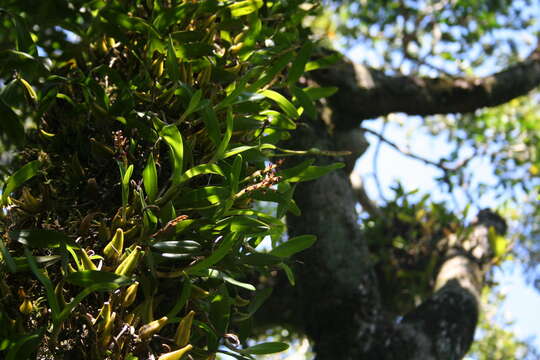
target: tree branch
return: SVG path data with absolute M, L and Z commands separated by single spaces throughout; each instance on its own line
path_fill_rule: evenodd
M 430 345 L 430 356 L 436 359 L 461 359 L 467 352 L 473 340 L 480 307 L 480 294 L 483 286 L 485 273 L 489 267 L 489 263 L 493 255 L 489 240 L 489 228 L 493 227 L 497 233 L 502 234 L 506 233 L 506 223 L 501 217 L 489 210 L 482 210 L 472 231 L 466 239 L 460 243 L 456 242 L 452 244 L 448 254 L 448 258 L 443 264 L 437 276 L 434 295 L 404 317 L 402 325 L 413 329 L 421 334 L 420 338 L 427 340 Z
M 540 46 L 527 59 L 490 76 L 479 78 L 457 78 L 447 77 L 433 78 L 409 76 L 389 76 L 380 71 L 347 61 L 342 62 L 330 68 L 313 72 L 313 77 L 321 86 L 337 86 L 340 90 L 328 99 L 333 110 L 337 112 L 333 118 L 337 128 L 347 129 L 355 127 L 363 120 L 377 117 L 400 111 L 409 115 L 428 115 L 472 112 L 483 107 L 491 107 L 506 103 L 512 99 L 526 94 L 540 85 Z

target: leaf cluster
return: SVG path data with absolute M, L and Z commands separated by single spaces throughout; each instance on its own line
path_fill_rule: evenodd
M 188 353 L 195 359 L 213 359 L 220 350 L 239 358 L 285 350 L 287 344 L 271 343 L 245 347 L 253 315 L 270 293 L 270 289 L 253 281 L 255 272 L 263 274 L 283 268 L 293 284 L 295 276 L 287 264 L 290 256 L 312 245 L 316 238 L 306 235 L 279 242 L 286 228 L 281 220 L 287 211 L 300 213 L 292 197 L 296 182 L 314 179 L 340 166 L 316 167 L 308 160 L 292 168 L 282 170 L 280 158 L 300 152 L 278 148 L 278 143 L 289 136 L 302 112 L 314 118 L 314 102 L 321 92 L 298 86 L 314 45 L 299 24 L 305 13 L 296 1 L 274 2 L 260 0 L 180 2 L 156 1 L 60 1 L 36 7 L 32 1 L 8 2 L 0 12 L 0 43 L 6 56 L 0 58 L 0 110 L 4 116 L 0 129 L 4 145 L 16 150 L 2 193 L 0 257 L 0 350 L 8 359 L 77 357 L 83 359 L 163 358 L 176 360 Z M 277 203 L 274 215 L 252 209 L 255 200 Z M 265 250 L 260 245 L 266 237 L 281 245 Z

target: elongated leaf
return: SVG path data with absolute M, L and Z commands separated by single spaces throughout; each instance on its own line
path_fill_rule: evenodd
M 30 98 L 35 102 L 38 100 L 37 94 L 31 85 L 24 79 L 23 78 L 19 78 L 20 83 L 23 85 L 27 92 Z
M 24 142 L 25 138 L 24 128 L 19 118 L 11 108 L 6 104 L 2 98 L 0 98 L 0 112 L 2 115 L 2 119 L 0 122 L 0 134 L 5 134 L 8 139 L 18 146 L 22 146 Z
M 78 271 L 70 274 L 66 277 L 66 281 L 72 284 L 77 285 L 83 287 L 87 287 L 96 284 L 101 284 L 103 288 L 109 288 L 112 290 L 119 288 L 119 287 L 128 285 L 133 282 L 130 278 L 110 272 L 106 271 L 88 270 Z
M 213 55 L 213 47 L 207 43 L 199 42 L 200 43 L 178 44 L 175 47 L 176 54 L 178 58 L 183 59 L 194 59 Z
M 247 0 L 243 1 L 235 2 L 228 6 L 231 11 L 231 15 L 234 17 L 238 17 L 242 16 L 247 15 L 256 11 L 263 5 L 263 0 Z
M 38 331 L 32 334 L 25 336 L 20 339 L 12 346 L 10 348 L 4 360 L 10 360 L 29 359 L 34 351 L 36 351 L 41 342 L 41 338 L 43 335 L 44 330 L 40 329 Z
M 267 253 L 253 253 L 248 255 L 240 257 L 240 262 L 248 265 L 259 266 L 263 266 L 274 265 L 278 264 L 283 261 L 281 258 Z
M 263 144 L 259 146 L 240 146 L 232 149 L 226 152 L 223 156 L 224 159 L 241 153 L 249 150 L 253 150 L 255 149 L 260 151 L 262 150 L 269 149 L 273 149 L 277 148 L 274 145 L 270 144 Z
M 344 163 L 335 163 L 330 165 L 324 166 L 310 166 L 303 171 L 297 175 L 289 178 L 288 181 L 291 182 L 297 182 L 308 181 L 313 180 L 322 176 L 334 170 L 344 167 Z
M 266 85 L 270 83 L 283 69 L 289 64 L 293 57 L 293 52 L 287 52 L 278 59 L 271 68 L 266 71 L 264 71 L 260 78 L 251 85 L 246 89 L 249 92 L 257 92 Z
M 71 248 L 80 248 L 77 244 L 63 233 L 59 231 L 40 229 L 35 229 L 31 230 L 27 230 L 13 231 L 9 233 L 10 237 L 15 241 L 32 248 L 38 248 L 42 249 L 47 248 L 55 248 L 64 246 Z
M 288 74 L 287 82 L 289 85 L 293 85 L 299 80 L 300 76 L 304 73 L 306 64 L 307 63 L 312 52 L 314 46 L 312 42 L 308 41 L 304 43 L 298 54 L 292 64 Z
M 343 55 L 338 53 L 334 53 L 334 54 L 315 60 L 307 63 L 305 67 L 306 72 L 315 70 L 328 67 L 333 65 L 343 58 Z
M 225 132 L 213 158 L 214 161 L 219 160 L 222 158 L 227 148 L 232 135 L 233 129 L 233 117 L 232 108 L 229 107 L 227 111 L 226 122 L 226 128 Z
M 18 188 L 25 182 L 37 175 L 39 170 L 41 166 L 41 162 L 39 160 L 35 160 L 28 163 L 18 170 L 8 178 L 7 183 L 3 191 L 2 196 L 2 204 L 6 204 L 7 199 L 10 194 Z
M 314 104 L 312 99 L 301 89 L 295 86 L 291 86 L 290 88 L 297 101 L 302 107 L 305 113 L 309 118 L 313 120 L 317 118 L 317 110 Z
M 206 270 L 202 276 L 213 278 L 216 278 L 221 279 L 231 284 L 245 289 L 251 291 L 255 291 L 256 289 L 253 285 L 239 281 L 229 276 L 223 272 L 215 269 L 208 269 L 206 273 Z
M 171 33 L 171 37 L 175 40 L 181 43 L 188 43 L 192 42 L 201 41 L 207 33 L 203 31 L 176 31 Z
M 124 187 L 128 187 L 133 171 L 134 168 L 133 165 L 129 165 L 126 171 L 123 175 L 122 180 L 122 184 Z
M 322 98 L 326 98 L 331 96 L 337 92 L 339 90 L 338 87 L 308 87 L 310 88 L 305 88 L 303 89 L 306 94 L 314 101 Z
M 178 298 L 174 306 L 169 312 L 166 316 L 170 319 L 176 316 L 183 308 L 187 302 L 189 298 L 191 293 L 192 285 L 189 279 L 189 278 L 186 277 L 182 286 L 182 289 Z
M 175 51 L 172 39 L 169 35 L 169 40 L 167 43 L 167 53 L 166 66 L 167 72 L 170 78 L 175 82 L 180 81 L 180 72 L 178 60 Z
M 230 297 L 226 286 L 223 284 L 219 287 L 217 292 L 211 301 L 209 317 L 218 335 L 222 335 L 226 333 L 228 328 L 230 317 L 230 309 L 233 301 Z
M 283 269 L 291 286 L 295 286 L 295 279 L 294 274 L 292 270 L 287 264 L 283 263 L 282 262 L 279 266 Z
M 290 117 L 294 119 L 298 118 L 298 112 L 294 105 L 282 95 L 275 91 L 271 90 L 265 90 L 260 93 L 266 97 L 276 102 L 281 109 Z
M 160 136 L 166 141 L 169 146 L 170 150 L 170 154 L 173 164 L 173 172 L 171 176 L 173 184 L 179 184 L 181 181 L 181 177 L 183 169 L 183 164 L 184 150 L 182 137 L 178 129 L 175 125 L 167 125 L 162 128 L 160 132 Z
M 208 135 L 215 146 L 218 146 L 220 142 L 220 138 L 219 125 L 216 114 L 213 108 L 209 106 L 205 106 L 202 111 L 203 120 L 205 124 Z
M 264 222 L 260 220 L 254 218 L 243 216 L 235 216 L 230 219 L 230 227 L 231 231 L 236 232 L 241 232 L 245 234 L 255 234 L 269 230 L 270 226 Z
M 233 195 L 237 193 L 240 180 L 240 175 L 242 168 L 243 161 L 242 157 L 239 153 L 234 160 L 231 170 L 230 174 L 230 180 L 231 194 Z
M 282 179 L 287 180 L 292 177 L 294 177 L 303 172 L 310 166 L 314 163 L 314 159 L 308 159 L 297 165 L 293 167 L 283 170 L 279 171 L 277 175 L 281 177 Z
M 150 153 L 145 167 L 143 170 L 143 180 L 145 191 L 148 196 L 148 200 L 151 202 L 156 198 L 158 191 L 158 182 L 157 171 L 155 161 L 152 153 Z
M 60 311 L 60 307 L 51 281 L 38 266 L 36 261 L 34 257 L 28 247 L 25 247 L 24 251 L 29 265 L 31 270 L 36 277 L 42 284 L 45 287 L 47 296 L 48 304 L 51 310 L 53 320 L 58 318 Z
M 200 102 L 202 94 L 202 90 L 200 89 L 195 92 L 195 93 L 191 98 L 187 108 L 183 115 L 181 119 L 185 119 L 186 118 L 192 113 L 196 110 Z
M 191 240 L 172 240 L 168 241 L 163 241 L 152 244 L 151 246 L 158 251 L 164 253 L 188 254 L 196 252 L 200 250 L 202 246 L 198 242 Z
M 2 239 L 0 239 L 0 250 L 2 257 L 2 259 L 10 272 L 14 273 L 17 271 L 17 267 L 15 262 L 8 250 L 5 246 Z
M 56 324 L 61 324 L 71 313 L 76 306 L 81 303 L 84 298 L 96 291 L 109 291 L 117 289 L 119 286 L 115 285 L 105 282 L 100 282 L 91 284 L 83 289 L 76 297 L 67 304 L 57 317 Z M 122 285 L 122 286 L 131 284 L 127 283 Z
M 191 274 L 197 273 L 199 271 L 207 269 L 218 262 L 224 257 L 226 256 L 229 251 L 235 243 L 239 234 L 231 232 L 225 236 L 218 248 L 208 257 L 199 262 L 192 266 L 186 269 L 186 273 Z
M 224 174 L 220 167 L 216 164 L 208 163 L 210 164 L 204 164 L 198 165 L 188 170 L 182 175 L 181 182 L 184 182 L 196 176 L 208 174 L 214 174 L 222 176 L 224 176 Z
M 272 250 L 269 254 L 283 258 L 289 257 L 312 246 L 316 242 L 316 237 L 312 235 L 303 235 L 296 237 L 292 238 L 281 244 Z
M 287 350 L 289 348 L 288 344 L 280 342 L 270 342 L 266 343 L 261 343 L 245 349 L 242 352 L 249 354 L 260 355 L 268 354 L 277 353 Z

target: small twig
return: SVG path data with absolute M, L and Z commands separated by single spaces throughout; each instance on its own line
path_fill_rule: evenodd
M 271 154 L 268 156 L 278 156 L 282 157 L 287 156 L 300 156 L 304 155 L 327 156 L 334 157 L 341 156 L 346 156 L 351 155 L 351 151 L 339 151 L 323 150 L 316 148 L 311 148 L 307 150 L 293 150 L 278 148 L 275 149 L 281 152 L 280 154 Z
M 379 139 L 379 144 L 378 142 L 376 152 L 378 155 L 379 145 L 383 142 L 387 144 L 396 150 L 404 155 L 423 162 L 426 164 L 434 166 L 444 171 L 450 171 L 455 169 L 450 169 L 443 165 L 441 161 L 437 162 L 430 160 L 415 154 L 403 149 L 393 142 L 384 137 L 383 132 L 384 134 L 384 129 L 387 123 L 385 122 L 383 126 L 382 132 L 381 134 L 377 132 L 367 128 L 361 128 L 362 130 L 375 136 Z

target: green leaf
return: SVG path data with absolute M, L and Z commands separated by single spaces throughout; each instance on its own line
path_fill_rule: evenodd
M 134 281 L 125 276 L 119 275 L 112 272 L 105 271 L 89 270 L 84 270 L 82 271 L 78 271 L 70 274 L 65 278 L 67 282 L 79 286 L 84 287 L 88 287 L 96 284 L 100 284 L 103 289 L 107 289 L 114 290 L 120 287 L 128 285 Z
M 223 283 L 214 296 L 211 300 L 209 317 L 218 335 L 222 335 L 226 333 L 229 325 L 230 315 L 231 310 L 230 309 L 233 302 L 228 293 L 227 288 Z
M 267 253 L 254 253 L 247 255 L 240 257 L 240 262 L 248 265 L 259 266 L 263 266 L 274 265 L 278 264 L 283 261 L 281 258 Z
M 232 109 L 230 106 L 227 111 L 226 120 L 226 128 L 225 132 L 213 158 L 213 161 L 219 160 L 223 158 L 223 154 L 224 154 L 227 148 L 232 135 L 233 129 L 233 116 Z
M 169 35 L 169 40 L 167 43 L 167 53 L 166 66 L 167 72 L 170 78 L 175 82 L 180 81 L 180 70 L 173 43 L 172 39 Z
M 171 240 L 167 241 L 163 241 L 152 244 L 151 247 L 161 252 L 181 254 L 188 254 L 196 252 L 200 250 L 202 246 L 198 242 L 191 240 Z
M 310 247 L 315 243 L 316 239 L 315 235 L 302 235 L 290 239 L 271 250 L 269 254 L 282 258 L 286 258 L 291 256 Z
M 234 17 L 238 17 L 242 16 L 247 15 L 256 11 L 263 6 L 263 0 L 246 0 L 244 1 L 235 2 L 228 6 L 231 11 L 231 15 Z
M 175 125 L 167 125 L 162 128 L 160 132 L 160 136 L 166 141 L 169 146 L 170 150 L 170 155 L 172 160 L 173 166 L 173 171 L 171 176 L 173 184 L 179 184 L 181 181 L 181 176 L 183 169 L 183 154 L 184 150 L 182 137 L 178 129 Z
M 310 166 L 300 173 L 298 175 L 288 178 L 288 182 L 300 182 L 313 180 L 322 176 L 328 173 L 337 169 L 343 168 L 345 165 L 342 163 L 334 163 L 334 164 L 323 166 Z
M 256 289 L 252 284 L 241 282 L 229 276 L 223 272 L 215 269 L 209 269 L 203 273 L 201 272 L 200 274 L 205 277 L 215 278 L 224 280 L 224 281 L 236 286 L 243 288 L 250 291 L 255 291 Z
M 171 33 L 171 37 L 175 40 L 181 43 L 188 43 L 200 41 L 203 39 L 206 34 L 206 32 L 202 31 L 176 31 Z
M 304 73 L 306 64 L 313 50 L 314 45 L 310 40 L 304 43 L 298 54 L 292 64 L 288 74 L 287 83 L 290 85 L 294 85 Z
M 42 284 L 46 290 L 47 298 L 53 320 L 57 320 L 60 312 L 60 307 L 51 281 L 45 274 L 38 266 L 34 256 L 28 247 L 25 247 L 24 251 L 29 265 L 31 270 L 36 277 Z
M 315 159 L 308 159 L 299 164 L 287 169 L 279 171 L 277 174 L 279 176 L 284 180 L 288 180 L 289 178 L 294 177 L 303 172 L 314 163 Z
M 318 114 L 315 106 L 312 99 L 301 89 L 295 86 L 291 86 L 290 89 L 293 94 L 298 102 L 302 107 L 305 113 L 310 119 L 315 120 Z
M 11 346 L 4 360 L 11 360 L 30 359 L 33 352 L 35 352 L 40 344 L 42 336 L 44 331 L 40 328 L 38 331 L 29 335 L 24 336 Z
M 343 58 L 343 55 L 338 53 L 334 53 L 334 54 L 318 59 L 314 61 L 308 62 L 305 67 L 305 71 L 307 72 L 311 71 L 328 67 L 333 65 Z
M 192 285 L 188 277 L 186 277 L 183 283 L 181 292 L 174 306 L 169 312 L 166 316 L 170 319 L 174 317 L 182 310 L 189 299 L 191 292 Z
M 238 237 L 238 233 L 231 232 L 226 235 L 221 242 L 218 248 L 208 257 L 204 259 L 190 267 L 186 269 L 186 273 L 193 274 L 198 272 L 209 268 L 213 265 L 219 262 L 222 258 L 226 256 L 229 251 L 235 243 Z
M 270 67 L 268 71 L 264 71 L 260 78 L 247 88 L 246 91 L 249 93 L 257 92 L 272 81 L 285 67 L 289 64 L 293 57 L 293 52 L 288 52 L 283 54 L 280 58 L 276 60 L 274 64 Z
M 309 88 L 304 88 L 303 90 L 311 99 L 311 100 L 315 101 L 322 98 L 326 98 L 331 96 L 336 93 L 339 89 L 338 87 L 307 87 Z
M 148 158 L 147 163 L 143 171 L 143 181 L 145 190 L 149 201 L 152 202 L 156 198 L 158 191 L 158 182 L 157 171 L 155 161 L 152 153 L 151 152 Z
M 207 164 L 201 164 L 194 167 L 188 170 L 183 174 L 180 182 L 182 183 L 192 178 L 200 175 L 213 174 L 224 176 L 224 174 L 220 167 L 216 164 L 211 163 Z
M 247 309 L 247 313 L 242 314 L 236 319 L 240 321 L 248 319 L 259 309 L 270 296 L 272 294 L 273 288 L 267 287 L 259 290 L 251 300 Z
M 18 51 L 26 52 L 32 55 L 36 55 L 36 47 L 34 43 L 31 35 L 26 25 L 24 20 L 21 16 L 12 14 L 11 19 L 14 25 L 16 32 L 16 47 Z
M 2 121 L 0 121 L 0 133 L 5 134 L 8 139 L 18 146 L 23 146 L 25 139 L 25 132 L 22 123 L 19 118 L 11 108 L 11 107 L 6 104 L 2 98 L 0 98 L 0 112 L 3 116 Z
M 180 119 L 180 123 L 196 110 L 200 102 L 200 100 L 202 96 L 202 90 L 200 89 L 195 92 L 195 93 L 190 99 L 190 101 L 186 110 L 182 115 Z
M 276 102 L 281 109 L 290 117 L 294 119 L 298 118 L 298 112 L 294 105 L 282 95 L 275 91 L 271 90 L 265 90 L 259 93 Z
M 8 178 L 7 182 L 2 194 L 2 204 L 6 206 L 6 202 L 9 195 L 18 188 L 25 182 L 37 175 L 39 170 L 41 166 L 41 162 L 39 160 L 35 160 L 28 163 L 19 169 Z
M 282 262 L 279 266 L 283 269 L 291 286 L 295 286 L 295 279 L 294 274 L 292 270 L 287 264 L 283 263 Z
M 231 170 L 229 174 L 230 178 L 230 181 L 231 195 L 237 194 L 240 181 L 240 176 L 242 168 L 243 162 L 242 156 L 239 153 L 234 160 L 233 163 Z
M 263 145 L 251 146 L 240 146 L 232 149 L 226 152 L 223 156 L 224 159 L 241 153 L 250 150 L 259 150 L 259 151 L 267 149 L 273 149 L 277 148 L 274 145 L 270 144 L 261 144 Z
M 10 237 L 15 241 L 32 248 L 44 249 L 45 248 L 55 248 L 59 247 L 80 248 L 77 244 L 63 233 L 58 231 L 41 229 L 36 229 L 32 230 L 27 230 L 13 231 L 9 233 Z
M 262 221 L 257 219 L 245 216 L 235 216 L 230 218 L 230 228 L 232 232 L 241 232 L 245 234 L 258 234 L 266 231 L 270 229 L 269 225 Z
M 210 56 L 214 55 L 212 46 L 206 43 L 190 43 L 188 44 L 178 44 L 175 46 L 176 56 L 181 59 L 197 59 L 206 56 Z
M 209 137 L 216 147 L 220 142 L 221 136 L 220 136 L 218 119 L 214 110 L 211 106 L 207 106 L 202 109 L 202 115 L 205 126 Z
M 270 342 L 266 343 L 263 343 L 252 346 L 241 351 L 244 353 L 258 355 L 270 354 L 277 353 L 287 350 L 290 346 L 288 344 L 280 342 Z
M 123 189 L 129 190 L 129 185 L 134 168 L 133 165 L 129 165 L 122 177 L 122 185 Z
M 2 239 L 0 239 L 0 250 L 2 257 L 2 259 L 10 272 L 14 273 L 17 271 L 17 267 L 15 262 L 8 250 L 5 246 Z

